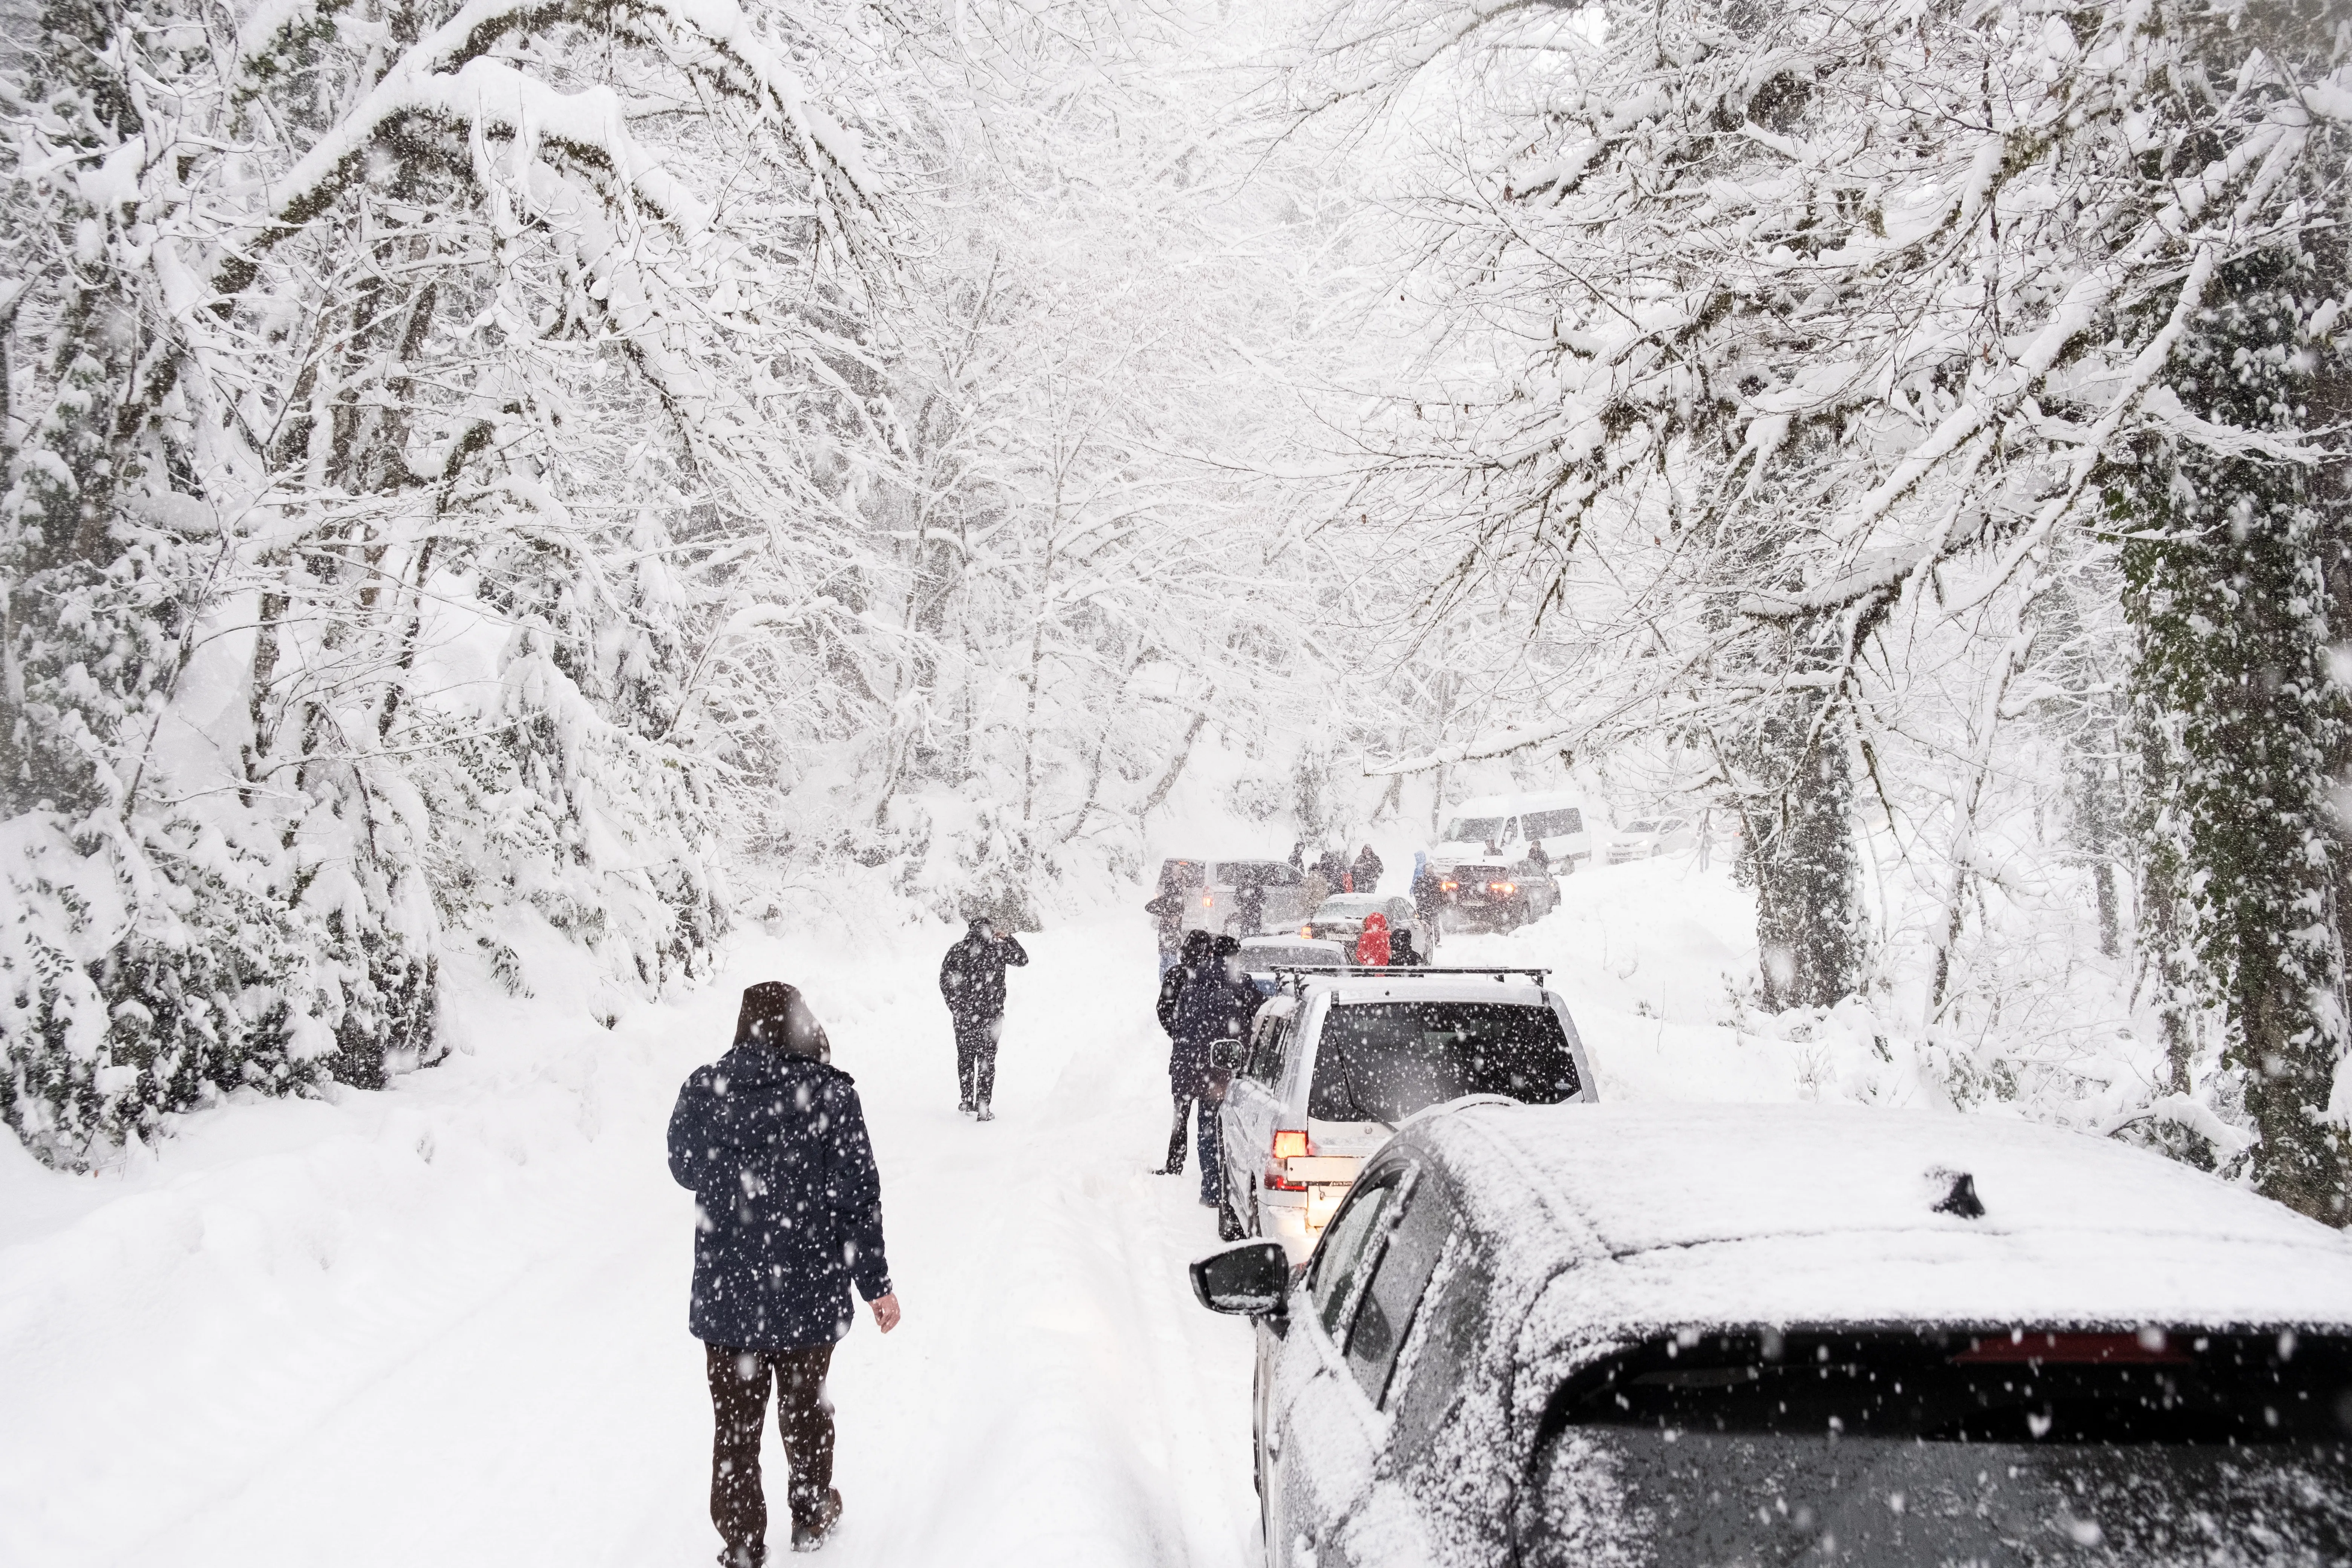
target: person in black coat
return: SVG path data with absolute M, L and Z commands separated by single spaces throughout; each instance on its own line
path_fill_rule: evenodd
M 1177 963 L 1163 973 L 1156 1005 L 1156 1016 L 1162 1030 L 1173 1036 L 1175 1028 L 1175 1009 L 1185 984 L 1194 973 L 1206 969 L 1211 963 L 1215 938 L 1206 930 L 1195 929 L 1185 933 Z
M 1205 963 L 1182 965 L 1183 979 L 1162 1019 L 1171 1035 L 1170 1082 L 1174 1111 L 1167 1159 L 1160 1173 L 1181 1174 L 1185 1159 L 1188 1113 L 1197 1113 L 1197 1156 L 1202 1205 L 1215 1206 L 1221 1183 L 1218 1109 L 1222 1100 L 1221 1079 L 1229 1075 L 1214 1064 L 1213 1052 L 1219 1043 L 1245 1038 L 1263 997 L 1233 962 L 1240 952 L 1239 941 L 1227 935 L 1211 939 Z
M 957 1047 L 961 1110 L 983 1121 L 992 1120 L 992 1086 L 1006 992 L 1005 971 L 1008 966 L 1025 966 L 1029 958 L 1015 938 L 997 933 L 987 919 L 971 920 L 966 936 L 950 948 L 940 967 L 940 986 L 950 1014 Z
M 710 1513 L 725 1544 L 719 1562 L 730 1568 L 756 1568 L 764 1560 L 767 1515 L 758 1454 L 771 1380 L 775 1384 L 779 1427 L 791 1469 L 788 1494 L 795 1550 L 819 1545 L 837 1521 L 843 1504 L 832 1483 L 835 1422 L 823 1391 L 833 1349 L 855 1321 L 850 1291 L 865 1299 L 885 1334 L 900 1321 L 885 1253 L 878 1176 L 854 1080 L 829 1063 L 829 1042 L 794 986 L 769 981 L 745 990 L 732 1047 L 719 1061 L 695 1070 L 679 1092 L 667 1130 L 671 1174 L 697 1199 L 697 1233 L 688 1327 L 704 1342 L 715 1420 Z
M 1173 877 L 1164 874 L 1158 891 L 1143 909 L 1153 917 L 1159 952 L 1160 972 L 1164 977 L 1179 961 L 1180 945 L 1183 933 L 1182 921 L 1187 906 L 1187 892 Z

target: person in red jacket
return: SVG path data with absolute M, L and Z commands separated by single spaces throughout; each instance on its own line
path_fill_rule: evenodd
M 1391 938 L 1385 916 L 1377 911 L 1368 915 L 1355 947 L 1354 963 L 1362 965 L 1387 966 L 1391 961 Z

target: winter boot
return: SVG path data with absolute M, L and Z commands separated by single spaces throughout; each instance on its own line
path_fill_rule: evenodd
M 763 1568 L 766 1554 L 764 1542 L 722 1548 L 717 1561 L 720 1568 Z
M 982 1122 L 993 1121 L 992 1110 L 988 1100 L 978 1101 L 974 1113 L 975 1120 Z
M 793 1528 L 792 1545 L 795 1553 L 818 1551 L 838 1524 L 843 1510 L 841 1495 L 837 1489 L 830 1489 L 810 1520 L 803 1521 L 796 1521 Z

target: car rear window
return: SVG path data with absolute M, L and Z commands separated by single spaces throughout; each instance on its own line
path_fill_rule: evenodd
M 1162 863 L 1161 879 L 1163 885 L 1171 883 L 1181 888 L 1197 889 L 1202 886 L 1205 870 L 1204 863 L 1186 860 L 1169 860 Z
M 1599 1561 L 1693 1565 L 1713 1563 L 2222 1564 L 2342 1563 L 2352 1551 L 2352 1341 L 2281 1333 L 2000 1331 L 1979 1333 L 1690 1334 L 1644 1344 L 1571 1380 L 1554 1400 L 1538 1451 L 1539 1504 L 1522 1541 L 1522 1562 L 1547 1567 Z
M 1580 1089 L 1570 1048 L 1555 1012 L 1542 1005 L 1431 1000 L 1336 1004 L 1323 1024 L 1309 1096 L 1308 1116 L 1323 1120 L 1396 1121 L 1431 1105 L 1472 1093 L 1499 1093 L 1533 1105 L 1571 1100 Z
M 1285 862 L 1264 860 L 1218 862 L 1216 869 L 1221 883 L 1237 888 L 1247 885 L 1265 887 L 1297 885 L 1302 879 L 1302 872 Z

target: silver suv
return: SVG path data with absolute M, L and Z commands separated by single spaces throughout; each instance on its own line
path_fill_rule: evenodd
M 1304 917 L 1302 872 L 1286 861 L 1271 859 L 1171 859 L 1163 861 L 1160 887 L 1178 892 L 1185 900 L 1181 928 L 1242 936 L 1296 930 Z
M 1396 1123 L 1423 1109 L 1470 1095 L 1494 1095 L 1528 1105 L 1597 1100 L 1593 1076 L 1568 1008 L 1537 969 L 1279 969 L 1276 992 L 1259 1010 L 1249 1039 L 1223 1048 L 1234 1077 L 1221 1111 L 1223 1177 L 1218 1223 L 1224 1239 L 1258 1236 L 1281 1241 L 1294 1260 L 1302 1260 L 1349 1190 L 1363 1161 L 1387 1141 Z

